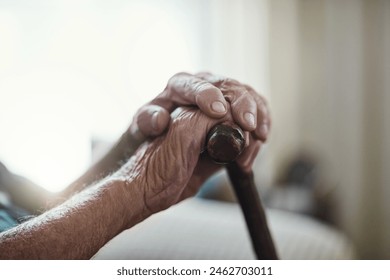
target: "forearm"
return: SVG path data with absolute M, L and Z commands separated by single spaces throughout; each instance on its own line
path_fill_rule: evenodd
M 60 193 L 58 202 L 61 202 L 67 199 L 76 193 L 79 192 L 87 187 L 92 185 L 95 182 L 102 179 L 118 170 L 135 152 L 140 145 L 141 145 L 143 141 L 143 137 L 134 131 L 129 131 L 132 129 L 132 125 L 130 129 L 123 134 L 118 141 L 110 150 L 106 155 L 95 164 L 89 168 L 86 172 L 75 181 L 67 187 L 64 191 Z
M 0 234 L 0 259 L 90 259 L 103 245 L 120 232 L 143 220 L 147 215 L 144 210 L 143 201 L 141 193 L 132 182 L 125 184 L 119 180 L 106 180 L 76 195 L 66 202 L 31 220 Z

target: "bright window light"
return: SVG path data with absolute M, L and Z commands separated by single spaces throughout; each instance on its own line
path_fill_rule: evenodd
M 23 5 L 19 1 L 0 7 L 0 160 L 13 172 L 24 176 L 51 191 L 59 191 L 79 176 L 90 165 L 92 137 L 113 141 L 128 127 L 135 110 L 162 91 L 169 77 L 180 70 L 193 71 L 189 33 L 182 28 L 177 9 L 168 5 L 163 9 L 151 1 L 144 5 L 141 1 L 117 1 L 111 6 L 107 4 L 96 5 L 94 1 L 85 1 L 77 6 L 67 1 L 60 1 L 50 5 L 48 1 L 35 1 L 33 5 Z

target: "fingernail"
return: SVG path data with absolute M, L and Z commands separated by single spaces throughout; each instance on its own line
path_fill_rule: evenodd
M 264 123 L 260 126 L 259 131 L 259 133 L 265 138 L 266 138 L 269 131 L 268 126 L 266 123 Z
M 246 120 L 248 125 L 254 128 L 255 126 L 255 118 L 253 114 L 249 112 L 246 112 L 244 115 L 244 119 Z
M 211 106 L 212 110 L 215 112 L 219 113 L 223 113 L 227 110 L 226 109 L 223 103 L 219 101 L 214 101 Z
M 156 111 L 152 114 L 151 123 L 153 130 L 155 130 L 155 132 L 158 128 L 158 111 Z

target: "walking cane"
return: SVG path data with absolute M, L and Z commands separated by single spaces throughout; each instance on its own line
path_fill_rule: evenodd
M 243 171 L 234 160 L 242 153 L 245 145 L 245 141 L 242 130 L 237 125 L 223 123 L 217 125 L 209 131 L 206 144 L 206 149 L 210 157 L 216 162 L 226 166 L 229 176 L 231 182 L 244 215 L 251 239 L 254 250 L 258 259 L 269 260 L 277 259 L 277 254 L 275 248 L 267 223 L 264 209 L 259 198 L 252 171 L 248 172 Z M 128 152 L 127 156 L 132 155 L 143 141 L 132 135 L 130 135 Z
M 242 130 L 237 126 L 233 124 L 222 123 L 217 125 L 211 129 L 207 136 L 206 149 L 209 155 L 215 162 L 226 165 L 228 174 L 238 200 L 244 215 L 251 239 L 254 250 L 259 260 L 273 260 L 278 259 L 275 247 L 268 227 L 264 210 L 257 191 L 252 170 L 248 172 L 243 171 L 235 161 L 243 150 L 245 145 L 245 140 Z

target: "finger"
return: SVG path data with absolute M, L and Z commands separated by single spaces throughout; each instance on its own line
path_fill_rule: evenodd
M 173 76 L 169 81 L 167 87 L 162 94 L 159 95 L 156 99 L 152 101 L 152 104 L 158 105 L 164 108 L 170 112 L 172 112 L 176 107 L 190 105 L 197 105 L 207 116 L 215 118 L 221 118 L 227 113 L 227 105 L 222 93 L 219 89 L 208 82 L 198 77 L 185 73 L 180 73 Z
M 224 76 L 214 75 L 208 72 L 201 72 L 196 74 L 196 76 L 212 84 L 222 90 L 222 91 L 228 89 L 233 88 L 231 87 L 241 86 L 240 82 L 234 79 L 230 78 Z
M 168 111 L 162 107 L 155 105 L 147 105 L 142 107 L 137 114 L 137 125 L 140 132 L 146 137 L 151 137 L 159 135 L 168 127 L 170 119 L 170 115 Z
M 256 134 L 257 138 L 263 142 L 266 142 L 267 139 L 269 134 L 271 124 L 271 120 L 269 114 L 267 106 L 263 103 L 257 107 L 258 117 L 258 125 L 255 131 L 255 136 Z
M 200 81 L 195 87 L 194 94 L 196 97 L 196 103 L 203 112 L 210 117 L 216 118 L 220 118 L 226 115 L 227 110 L 227 106 L 226 101 L 223 96 L 221 91 L 217 88 L 209 83 L 204 81 Z
M 251 171 L 254 161 L 260 149 L 261 145 L 261 141 L 254 139 L 251 135 L 250 140 L 250 144 L 243 152 L 236 161 L 241 168 L 244 172 L 248 172 Z
M 264 142 L 266 141 L 270 130 L 271 123 L 271 119 L 267 104 L 267 103 L 264 98 L 263 98 L 258 94 L 251 88 L 248 86 L 246 86 L 249 92 L 256 102 L 257 106 L 257 126 L 255 130 L 254 131 L 256 138 Z
M 209 72 L 200 72 L 196 74 L 197 77 L 210 83 L 214 85 L 215 86 L 219 87 L 219 85 L 223 83 L 223 82 L 227 80 L 227 78 L 223 76 L 217 75 L 215 75 Z
M 245 148 L 249 146 L 250 144 L 250 132 L 248 131 L 244 131 L 245 144 Z
M 237 124 L 241 126 L 245 130 L 249 131 L 253 131 L 256 127 L 257 123 L 257 104 L 253 97 L 247 92 L 240 96 L 231 103 L 233 117 Z

